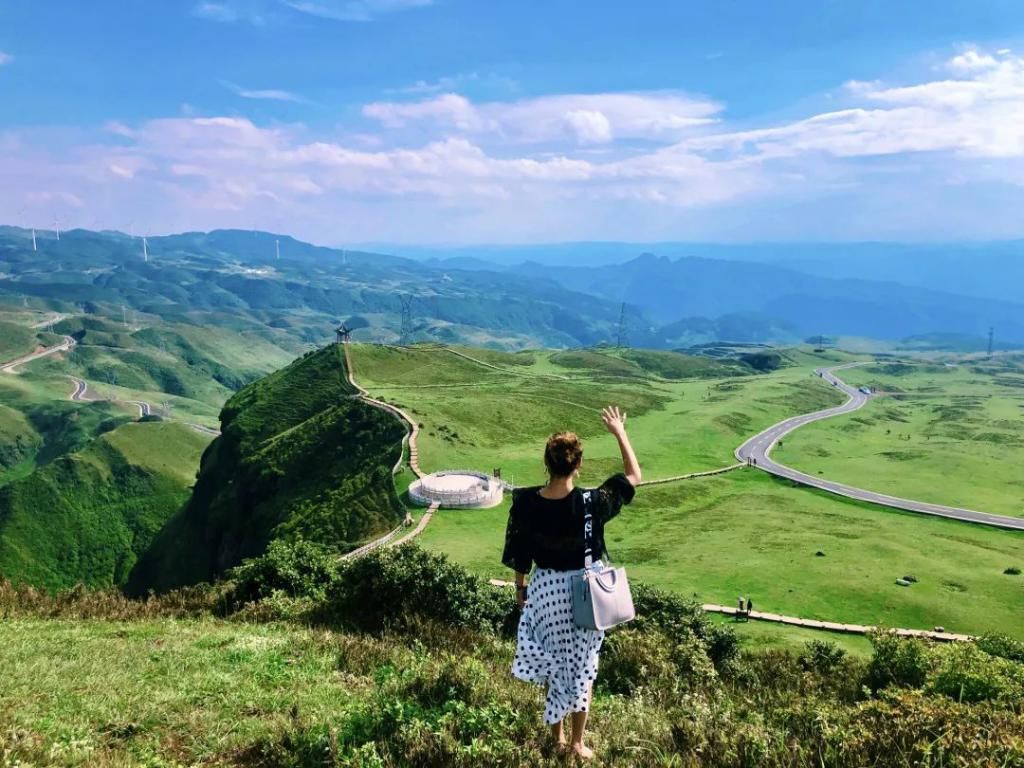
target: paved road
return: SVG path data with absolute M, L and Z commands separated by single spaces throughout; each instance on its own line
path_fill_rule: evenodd
M 848 385 L 836 376 L 834 372 L 866 364 L 861 362 L 814 371 L 822 379 L 848 396 L 848 400 L 840 406 L 788 419 L 773 426 L 746 441 L 734 453 L 741 462 L 755 461 L 757 468 L 777 476 L 805 485 L 854 499 L 898 509 L 1008 529 L 1024 530 L 1024 519 L 990 514 L 978 511 L 922 502 L 883 494 L 835 482 L 803 473 L 773 461 L 770 457 L 771 450 L 779 440 L 800 427 L 813 422 L 856 411 L 863 407 L 872 397 Z
M 7 373 L 15 373 L 17 367 L 59 352 L 66 352 L 76 345 L 76 340 L 66 335 L 62 343 L 53 347 L 46 348 L 6 363 L 0 364 L 0 371 Z
M 126 400 L 125 403 L 136 406 L 139 410 L 139 418 L 141 418 L 152 415 L 152 409 L 150 404 L 144 401 L 130 400 Z
M 42 321 L 36 323 L 31 326 L 34 329 L 41 329 L 46 327 L 51 324 L 55 324 L 71 316 L 58 313 L 54 313 Z
M 70 400 L 80 402 L 87 401 L 87 397 L 88 385 L 86 381 L 72 376 L 71 378 L 75 385 L 75 388 L 70 397 Z

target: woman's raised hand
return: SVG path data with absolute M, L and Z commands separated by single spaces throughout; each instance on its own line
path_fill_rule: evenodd
M 606 406 L 602 412 L 602 420 L 609 432 L 615 435 L 625 434 L 626 412 L 620 412 L 619 407 L 613 406 Z

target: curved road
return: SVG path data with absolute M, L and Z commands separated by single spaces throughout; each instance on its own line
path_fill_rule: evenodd
M 902 510 L 1008 529 L 1024 530 L 1024 519 L 991 514 L 973 510 L 928 503 L 883 494 L 827 480 L 800 472 L 771 460 L 770 453 L 779 440 L 806 424 L 859 410 L 872 398 L 836 377 L 835 372 L 869 363 L 852 363 L 831 368 L 818 369 L 815 373 L 848 396 L 848 400 L 840 406 L 790 418 L 772 426 L 743 443 L 735 452 L 737 459 L 745 463 L 753 462 L 757 468 L 776 476 L 786 478 L 800 484 L 858 500 Z
M 34 352 L 6 363 L 0 364 L 0 371 L 7 373 L 15 373 L 17 367 L 56 353 L 69 351 L 77 343 L 71 336 L 65 336 L 64 340 L 61 344 Z

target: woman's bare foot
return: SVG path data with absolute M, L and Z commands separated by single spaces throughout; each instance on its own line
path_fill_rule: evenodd
M 572 752 L 581 759 L 586 760 L 591 760 L 594 756 L 593 750 L 581 744 L 574 744 L 572 746 Z

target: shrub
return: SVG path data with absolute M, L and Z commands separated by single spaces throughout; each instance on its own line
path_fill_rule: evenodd
M 610 633 L 606 638 L 601 654 L 599 684 L 611 693 L 631 695 L 640 689 L 647 689 L 660 694 L 669 694 L 678 688 L 677 668 L 671 656 L 671 644 L 662 632 L 655 630 L 643 631 L 627 628 Z
M 1021 746 L 1024 735 L 1024 720 L 1012 712 L 1000 711 L 986 704 L 967 705 L 915 691 L 892 689 L 854 707 L 838 707 L 820 700 L 806 699 L 788 713 L 786 724 L 792 743 L 805 756 L 802 761 L 776 761 L 776 765 L 820 765 L 835 768 L 935 766 L 1019 766 L 1024 756 Z
M 270 597 L 276 592 L 281 592 L 290 597 L 307 598 L 316 600 L 323 599 L 329 586 L 338 578 L 340 567 L 337 555 L 325 546 L 301 540 L 289 541 L 277 539 L 271 542 L 263 555 L 245 561 L 227 573 L 234 585 L 231 594 L 232 603 L 236 606 Z
M 868 669 L 865 682 L 873 690 L 877 691 L 892 685 L 903 687 L 921 687 L 927 678 L 928 666 L 927 650 L 923 641 L 915 638 L 902 638 L 891 632 L 880 631 L 871 634 L 870 638 L 874 651 Z
M 799 658 L 800 665 L 804 670 L 824 676 L 828 676 L 835 672 L 846 656 L 846 652 L 833 642 L 821 640 L 812 640 L 807 643 Z
M 977 647 L 990 655 L 1024 663 L 1024 643 L 1005 635 L 997 634 L 988 634 L 979 638 L 976 642 Z
M 739 641 L 731 627 L 715 624 L 708 618 L 699 603 L 643 584 L 636 584 L 633 589 L 633 595 L 637 618 L 632 626 L 637 629 L 656 628 L 666 636 L 672 638 L 692 636 L 704 642 L 708 656 L 718 670 L 724 669 L 737 655 L 739 650 Z
M 1021 575 L 1021 568 L 1014 566 L 1012 566 L 1007 568 L 1002 572 L 1006 575 Z
M 381 549 L 342 565 L 339 578 L 329 585 L 325 601 L 315 618 L 323 622 L 373 632 L 389 629 L 401 630 L 424 620 L 435 621 L 443 625 L 476 629 L 492 633 L 505 626 L 514 606 L 511 592 L 490 585 L 449 560 L 446 556 L 427 552 L 414 544 L 390 549 Z
M 935 672 L 928 682 L 926 691 L 942 694 L 961 702 L 971 703 L 988 700 L 1004 699 L 1018 702 L 1024 693 L 1024 666 L 1017 662 L 989 655 L 972 643 L 958 643 L 936 650 L 937 663 Z

